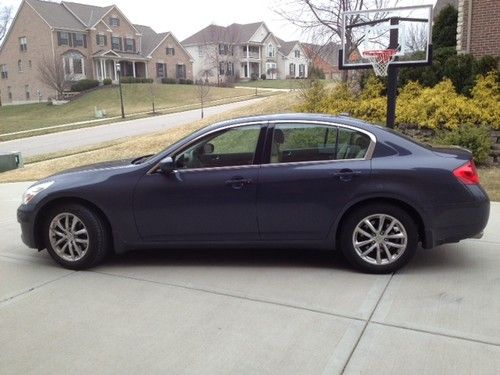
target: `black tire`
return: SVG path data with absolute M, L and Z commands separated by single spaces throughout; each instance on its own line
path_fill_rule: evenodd
M 388 204 L 369 204 L 356 209 L 348 215 L 342 224 L 340 234 L 340 244 L 341 250 L 346 259 L 355 267 L 362 271 L 370 273 L 391 273 L 399 269 L 408 263 L 415 253 L 417 248 L 419 238 L 417 225 L 411 216 L 403 208 Z M 399 221 L 406 233 L 406 247 L 397 258 L 390 263 L 374 264 L 362 258 L 355 249 L 353 241 L 354 232 L 359 223 L 364 219 L 376 214 L 382 214 L 391 216 Z M 383 257 L 389 258 L 384 253 Z
M 45 217 L 43 224 L 43 236 L 44 242 L 49 253 L 52 258 L 63 267 L 74 270 L 83 270 L 94 266 L 103 261 L 107 254 L 111 253 L 111 243 L 109 230 L 106 224 L 100 216 L 90 209 L 82 205 L 74 203 L 70 203 L 56 206 L 50 209 Z M 51 244 L 49 230 L 51 223 L 56 216 L 64 213 L 68 213 L 74 215 L 83 223 L 88 234 L 88 247 L 85 253 L 80 259 L 73 261 L 69 261 L 64 259 L 59 255 Z

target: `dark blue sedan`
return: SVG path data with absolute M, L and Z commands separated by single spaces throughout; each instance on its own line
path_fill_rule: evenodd
M 25 192 L 18 214 L 23 240 L 29 247 L 47 250 L 58 263 L 70 269 L 82 269 L 96 265 L 110 252 L 121 253 L 131 249 L 151 248 L 236 247 L 299 247 L 340 250 L 353 265 L 362 270 L 375 273 L 392 272 L 407 263 L 415 253 L 419 243 L 426 248 L 481 235 L 489 217 L 489 200 L 479 181 L 471 153 L 459 148 L 433 148 L 416 142 L 387 129 L 346 117 L 303 114 L 285 114 L 244 118 L 219 123 L 195 132 L 156 155 L 69 170 L 36 183 Z

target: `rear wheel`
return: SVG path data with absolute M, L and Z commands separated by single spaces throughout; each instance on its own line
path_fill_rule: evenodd
M 415 253 L 418 242 L 418 229 L 412 217 L 404 210 L 396 206 L 379 204 L 374 204 L 361 207 L 352 212 L 346 219 L 341 228 L 340 241 L 342 252 L 352 265 L 364 271 L 374 273 L 389 273 L 395 271 L 405 265 Z
M 50 210 L 44 223 L 44 239 L 46 247 L 49 253 L 54 260 L 66 268 L 79 270 L 91 267 L 101 262 L 109 251 L 110 247 L 110 235 L 104 222 L 95 212 L 84 206 L 77 204 L 69 204 L 56 207 Z

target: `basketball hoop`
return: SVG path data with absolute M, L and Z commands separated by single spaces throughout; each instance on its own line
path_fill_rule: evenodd
M 367 50 L 362 53 L 363 57 L 369 60 L 372 65 L 376 75 L 379 76 L 387 76 L 388 66 L 394 59 L 396 55 L 397 51 L 396 49 L 386 49 L 382 50 Z

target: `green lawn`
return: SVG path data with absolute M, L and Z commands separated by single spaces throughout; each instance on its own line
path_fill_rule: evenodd
M 294 89 L 301 88 L 304 83 L 304 80 L 286 79 L 288 80 L 269 80 L 267 79 L 265 80 L 260 79 L 256 81 L 241 82 L 237 83 L 236 86 L 255 87 L 265 88 L 284 89 Z
M 106 110 L 106 117 L 120 116 L 120 104 L 118 87 L 106 87 L 91 92 L 67 104 L 59 106 L 53 106 L 43 103 L 0 107 L 0 135 L 12 132 L 35 129 L 50 126 L 95 119 L 95 107 Z M 156 109 L 166 110 L 181 106 L 197 105 L 199 101 L 196 91 L 196 86 L 191 85 L 157 84 L 154 88 L 156 98 L 155 103 Z M 126 115 L 140 112 L 151 111 L 152 85 L 148 84 L 122 84 L 125 110 Z M 225 99 L 233 101 L 240 96 L 250 96 L 254 94 L 245 89 L 211 87 L 206 101 Z

